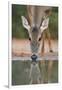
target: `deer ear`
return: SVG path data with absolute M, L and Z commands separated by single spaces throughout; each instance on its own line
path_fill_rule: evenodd
M 23 16 L 21 16 L 23 27 L 28 30 L 30 30 L 30 25 L 28 23 L 27 19 Z
M 40 27 L 41 33 L 48 28 L 49 20 L 49 18 L 45 19 L 44 19 L 41 26 Z

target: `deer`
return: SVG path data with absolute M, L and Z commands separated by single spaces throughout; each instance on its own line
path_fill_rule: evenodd
M 48 14 L 48 10 L 52 9 L 51 8 L 50 6 L 39 6 L 31 5 L 27 5 L 27 12 L 28 18 L 27 18 L 23 16 L 21 16 L 22 20 L 22 24 L 24 28 L 28 31 L 30 44 L 31 48 L 32 56 L 31 57 L 35 59 L 36 58 L 37 58 L 40 45 L 41 45 L 41 41 L 43 41 L 42 48 L 41 49 L 41 53 L 44 54 L 44 32 L 47 28 L 48 29 L 49 22 L 49 18 L 46 18 L 46 17 Z M 48 70 L 48 77 L 50 80 L 51 73 L 52 63 L 53 65 L 52 61 L 49 61 Z M 41 62 L 41 66 L 42 64 L 44 67 L 45 63 L 45 60 L 42 60 Z M 51 46 L 50 42 L 50 38 L 49 41 L 49 46 Z M 52 52 L 51 48 L 50 47 L 50 52 Z M 49 79 L 48 81 L 50 81 Z

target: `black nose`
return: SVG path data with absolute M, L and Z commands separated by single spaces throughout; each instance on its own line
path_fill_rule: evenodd
M 37 57 L 37 55 L 33 54 L 31 57 L 32 61 L 36 61 Z

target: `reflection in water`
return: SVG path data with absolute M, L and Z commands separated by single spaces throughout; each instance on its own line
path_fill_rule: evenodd
M 34 62 L 32 62 L 30 67 L 30 71 L 29 75 L 30 79 L 30 84 L 34 84 L 38 83 L 39 85 L 41 82 L 41 75 L 38 63 Z
M 31 63 L 28 59 L 28 61 L 24 61 L 16 60 L 17 61 L 12 61 L 12 85 L 23 85 L 30 84 L 34 83 L 32 84 L 37 83 L 35 84 L 39 83 L 43 83 L 42 82 L 43 77 L 45 77 L 45 79 L 47 82 L 48 83 L 47 79 L 48 81 L 48 62 L 50 62 L 46 60 L 46 64 L 44 68 L 44 65 L 38 63 L 41 63 L 39 62 L 35 63 L 37 64 L 33 63 L 32 65 L 32 61 Z M 58 60 L 54 60 L 56 61 L 53 61 L 53 65 L 51 73 L 51 79 L 50 79 L 52 83 L 57 83 L 58 81 Z M 45 68 L 45 72 L 44 70 Z

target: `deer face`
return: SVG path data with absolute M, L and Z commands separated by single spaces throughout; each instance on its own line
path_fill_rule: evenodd
M 37 27 L 32 27 L 29 29 L 31 29 L 29 33 L 29 38 L 31 46 L 31 49 L 32 53 L 37 54 L 38 53 L 39 45 L 40 47 L 41 36 L 41 32 L 39 28 Z
M 38 54 L 38 51 L 40 44 L 42 33 L 47 27 L 48 25 L 46 21 L 48 20 L 44 20 L 41 26 L 39 27 L 34 25 L 30 26 L 27 20 L 23 15 L 22 17 L 22 21 L 23 27 L 27 29 L 29 34 L 29 37 L 31 48 L 32 53 L 36 55 Z

